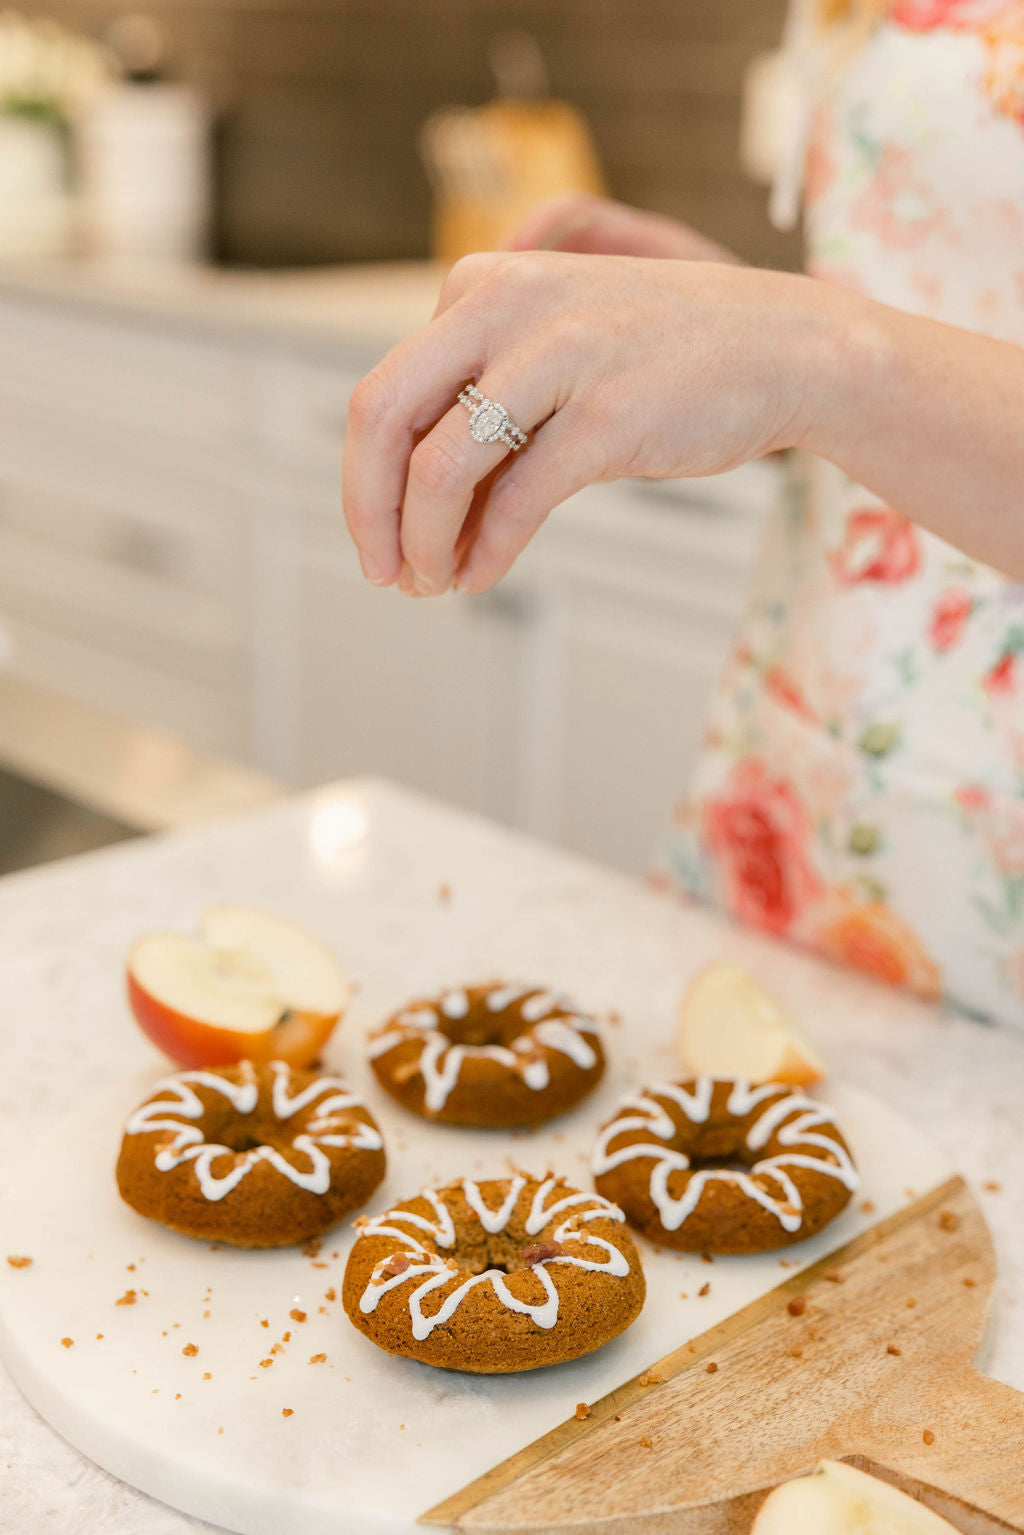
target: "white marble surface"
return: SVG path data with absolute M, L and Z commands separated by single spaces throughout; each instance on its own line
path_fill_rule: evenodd
M 155 1071 L 159 1063 L 129 1019 L 122 995 L 122 964 L 128 944 L 141 929 L 189 925 L 207 899 L 257 897 L 307 924 L 335 944 L 362 988 L 328 1061 L 345 1068 L 367 1025 L 410 994 L 455 978 L 498 971 L 554 977 L 587 1005 L 635 1016 L 641 998 L 646 1019 L 661 1022 L 667 1042 L 677 996 L 697 966 L 726 953 L 747 963 L 792 1007 L 825 1052 L 835 1075 L 870 1089 L 931 1135 L 975 1184 L 996 1238 L 1001 1264 L 1000 1308 L 987 1367 L 994 1376 L 1024 1388 L 1024 1141 L 1019 1104 L 1024 1081 L 1024 1040 L 935 1012 L 777 946 L 738 932 L 703 912 L 680 909 L 623 878 L 482 822 L 380 784 L 355 784 L 274 806 L 243 819 L 112 850 L 0 881 L 0 1164 L 6 1177 L 17 1176 L 27 1127 L 110 1088 L 111 1081 Z M 82 1458 L 41 1422 L 6 1377 L 0 1379 L 1 1531 L 169 1535 L 203 1526 L 134 1492 Z M 441 883 L 451 886 L 451 901 L 438 899 Z

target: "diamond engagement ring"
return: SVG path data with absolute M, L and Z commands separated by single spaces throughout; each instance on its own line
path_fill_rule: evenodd
M 512 422 L 506 409 L 500 404 L 487 398 L 474 386 L 466 386 L 458 396 L 458 401 L 470 411 L 469 429 L 474 439 L 483 445 L 499 441 L 517 453 L 526 443 L 528 435 Z

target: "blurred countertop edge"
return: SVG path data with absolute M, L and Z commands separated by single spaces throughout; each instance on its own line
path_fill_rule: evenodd
M 263 269 L 116 261 L 71 257 L 0 261 L 0 297 L 19 297 L 51 303 L 72 303 L 128 317 L 239 336 L 247 332 L 258 338 L 331 349 L 340 344 L 380 352 L 430 320 L 446 269 L 430 261 L 392 261 L 295 269 Z

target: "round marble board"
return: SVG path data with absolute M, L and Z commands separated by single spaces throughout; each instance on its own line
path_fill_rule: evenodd
M 120 1201 L 112 1174 L 121 1121 L 152 1082 L 130 1083 L 107 1102 L 91 1102 L 29 1147 L 3 1193 L 0 1220 L 6 1252 L 33 1258 L 30 1267 L 0 1266 L 0 1350 L 18 1385 L 47 1421 L 85 1454 L 127 1482 L 186 1512 L 246 1535 L 407 1535 L 425 1510 L 603 1394 L 949 1176 L 949 1162 L 924 1137 L 881 1103 L 850 1087 L 828 1089 L 862 1173 L 863 1186 L 846 1212 L 817 1238 L 779 1254 L 705 1261 L 640 1244 L 649 1288 L 645 1310 L 626 1335 L 578 1362 L 518 1376 L 457 1375 L 385 1355 L 352 1329 L 340 1305 L 341 1279 L 353 1232 L 347 1222 L 327 1235 L 320 1253 L 239 1251 L 182 1238 L 136 1215 Z M 594 1129 L 626 1086 L 614 1070 L 590 1103 L 547 1129 L 513 1136 L 429 1126 L 373 1099 L 387 1138 L 390 1171 L 370 1210 L 454 1176 L 504 1176 L 512 1166 L 561 1172 L 589 1188 L 586 1164 Z

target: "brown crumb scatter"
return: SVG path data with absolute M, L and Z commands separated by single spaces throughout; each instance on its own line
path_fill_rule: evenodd
M 332 1287 L 326 1290 L 325 1294 L 325 1298 L 329 1303 L 333 1303 L 336 1299 L 336 1290 Z
M 933 1444 L 935 1440 L 935 1435 L 933 1431 L 927 1428 L 922 1432 L 922 1437 L 924 1444 L 929 1446 Z
M 307 1319 L 306 1313 L 300 1309 L 296 1308 L 292 1308 L 289 1313 L 290 1318 L 297 1323 L 304 1323 Z
M 554 1241 L 529 1246 L 522 1250 L 521 1259 L 526 1266 L 532 1267 L 561 1255 L 565 1251 L 560 1243 Z
M 282 1409 L 282 1416 L 289 1417 L 293 1415 L 294 1410 L 286 1407 Z
M 706 1282 L 698 1291 L 698 1295 L 701 1297 L 705 1297 L 710 1293 L 711 1287 L 710 1282 Z
M 965 1287 L 972 1288 L 976 1287 L 977 1281 L 971 1277 L 965 1277 L 962 1282 Z
M 317 1309 L 319 1314 L 329 1315 L 329 1308 L 323 1305 L 319 1305 Z
M 653 1449 L 653 1442 L 648 1436 L 642 1436 L 639 1442 L 641 1447 L 648 1449 Z
M 960 1218 L 955 1212 L 947 1210 L 940 1212 L 938 1223 L 940 1229 L 946 1232 L 954 1232 L 960 1227 Z
M 685 1301 L 689 1299 L 688 1292 L 680 1292 L 680 1298 Z
M 313 1261 L 311 1267 L 318 1269 L 327 1269 L 329 1265 L 323 1261 Z
M 916 1297 L 911 1296 L 907 1298 L 906 1305 L 906 1309 L 913 1309 L 916 1307 L 917 1303 Z
M 807 1302 L 805 1296 L 796 1296 L 787 1303 L 787 1310 L 790 1315 L 794 1317 L 800 1317 L 806 1312 Z
M 610 1010 L 607 1014 L 607 1019 L 609 1024 L 614 1027 L 620 1026 L 622 1022 L 622 1014 L 616 1010 Z
M 204 1381 L 209 1380 L 212 1378 L 211 1372 L 203 1372 L 202 1378 Z
M 701 1255 L 701 1261 L 706 1264 L 713 1264 L 714 1260 L 713 1256 L 707 1252 L 703 1252 Z
M 902 1349 L 897 1345 L 891 1343 L 887 1345 L 887 1354 L 895 1356 L 902 1356 Z
M 710 1374 L 716 1373 L 718 1370 L 718 1364 L 714 1361 L 710 1361 L 706 1366 L 706 1372 Z
M 21 1269 L 26 1268 L 32 1265 L 33 1260 L 30 1256 L 14 1255 L 7 1256 L 7 1262 L 9 1266 L 15 1269 Z
M 613 1420 L 615 1422 L 621 1422 L 621 1415 L 615 1414 Z
M 310 1356 L 308 1363 L 312 1365 L 326 1362 L 327 1357 L 325 1352 L 320 1352 Z
M 136 1271 L 136 1266 L 133 1262 L 126 1265 L 126 1270 L 132 1272 Z
M 265 1328 L 269 1327 L 269 1319 L 261 1319 L 260 1325 Z
M 1002 1192 L 1002 1185 L 998 1180 L 990 1179 L 984 1182 L 982 1186 L 985 1191 L 992 1193 Z
M 393 1278 L 403 1273 L 411 1266 L 409 1258 L 405 1254 L 397 1253 L 390 1257 L 381 1272 L 382 1278 Z
M 181 1393 L 179 1392 L 175 1394 L 174 1400 L 180 1400 L 181 1398 Z
M 874 1202 L 869 1199 L 866 1199 L 861 1202 L 860 1208 L 863 1213 L 868 1214 L 874 1213 L 876 1208 Z
M 259 1361 L 259 1368 L 268 1368 L 272 1366 L 273 1360 L 270 1356 Z
M 286 1330 L 282 1335 L 282 1341 L 286 1343 L 290 1342 L 292 1334 L 291 1335 L 291 1330 Z
M 185 1357 L 195 1357 L 199 1351 L 198 1346 L 193 1343 L 188 1343 L 180 1350 Z
M 452 889 L 449 883 L 443 882 L 438 886 L 437 897 L 439 904 L 449 904 L 452 899 Z
M 791 1357 L 796 1358 L 802 1358 L 803 1354 L 803 1350 L 799 1345 L 794 1345 L 790 1350 Z
M 273 1356 L 284 1352 L 281 1342 L 275 1342 L 270 1349 L 270 1354 Z
M 96 1341 L 104 1339 L 104 1334 L 101 1332 L 96 1334 Z
M 137 1301 L 137 1292 L 133 1289 L 128 1289 L 114 1304 L 121 1306 L 134 1305 Z
M 575 1413 L 575 1418 L 581 1421 L 585 1420 L 591 1416 L 591 1406 L 587 1403 L 582 1401 L 576 1404 Z
M 825 1280 L 831 1283 L 839 1284 L 845 1282 L 845 1276 L 839 1269 L 833 1268 L 829 1268 L 824 1271 L 824 1276 Z
M 219 1435 L 223 1435 L 224 1431 L 224 1430 L 223 1426 L 219 1426 L 217 1431 Z
M 203 1319 L 209 1319 L 211 1314 L 210 1310 L 203 1310 Z
M 60 1340 L 62 1346 L 67 1349 L 72 1348 L 74 1341 L 71 1337 L 64 1337 Z
M 304 1242 L 301 1249 L 303 1255 L 311 1258 L 318 1257 L 323 1245 L 322 1238 L 318 1237 L 313 1237 Z

